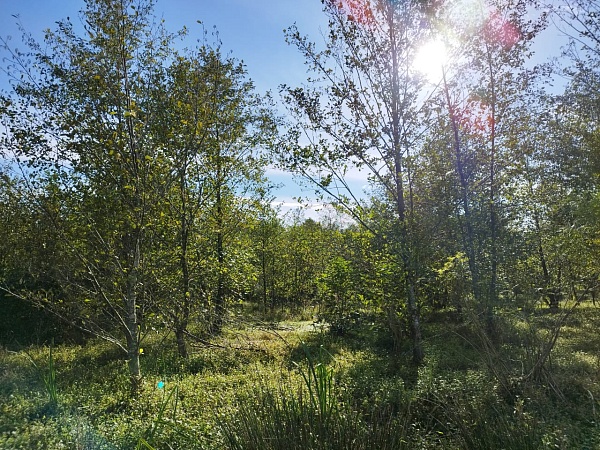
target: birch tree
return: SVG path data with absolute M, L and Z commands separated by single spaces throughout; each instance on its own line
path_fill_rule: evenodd
M 416 151 L 422 117 L 419 96 L 422 83 L 410 68 L 419 43 L 424 38 L 426 30 L 420 25 L 429 12 L 421 2 L 376 0 L 363 2 L 327 0 L 322 3 L 330 24 L 322 51 L 294 27 L 288 30 L 286 39 L 304 55 L 310 75 L 308 85 L 300 87 L 283 87 L 284 98 L 294 119 L 289 138 L 292 143 L 283 156 L 282 164 L 311 181 L 335 203 L 367 227 L 366 205 L 360 192 L 351 189 L 347 181 L 349 170 L 362 169 L 371 174 L 372 181 L 393 206 L 396 218 L 393 233 L 386 235 L 390 240 L 389 248 L 396 255 L 399 272 L 397 276 L 406 300 L 398 298 L 396 303 L 388 305 L 394 318 L 405 304 L 416 363 L 422 362 L 423 355 L 417 286 L 418 270 L 414 249 L 414 212 L 411 197 L 411 161 Z

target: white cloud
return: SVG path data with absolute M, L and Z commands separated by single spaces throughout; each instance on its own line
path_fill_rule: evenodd
M 299 209 L 318 211 L 328 206 L 322 203 L 302 203 L 297 201 L 291 200 L 276 200 L 270 203 L 274 207 L 279 207 L 286 210 Z

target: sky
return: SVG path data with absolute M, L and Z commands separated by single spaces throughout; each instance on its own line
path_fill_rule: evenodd
M 317 41 L 327 25 L 325 16 L 322 12 L 321 0 L 156 0 L 155 13 L 158 17 L 163 17 L 168 30 L 176 31 L 185 26 L 189 29 L 188 44 L 192 44 L 202 36 L 203 27 L 210 32 L 216 27 L 224 50 L 245 63 L 250 78 L 254 81 L 257 91 L 261 93 L 271 90 L 278 100 L 278 87 L 283 83 L 293 86 L 300 85 L 307 77 L 303 59 L 297 50 L 286 43 L 283 30 L 296 23 L 301 33 Z M 44 29 L 56 27 L 56 22 L 69 16 L 76 25 L 79 11 L 84 7 L 84 0 L 0 0 L 0 37 L 12 36 L 11 44 L 20 47 L 20 33 L 16 23 L 20 21 L 25 29 L 41 40 Z M 290 174 L 277 170 L 269 169 L 268 174 L 273 183 L 281 185 L 273 192 L 284 213 L 296 204 L 294 197 L 311 197 L 314 190 L 299 187 Z M 556 30 L 549 30 L 539 42 L 538 62 L 557 49 Z M 355 174 L 348 181 L 355 191 L 360 192 L 366 184 L 365 175 Z M 319 206 L 315 205 L 305 216 L 316 218 L 319 214 L 313 210 Z M 0 89 L 7 87 L 0 73 Z M 475 0 L 457 0 L 458 4 Z M 4 56 L 0 49 L 0 59 Z M 203 26 L 196 22 L 202 20 Z
M 302 33 L 317 39 L 326 27 L 326 21 L 320 0 L 155 0 L 155 15 L 164 18 L 167 30 L 174 32 L 187 26 L 189 33 L 186 43 L 191 46 L 202 36 L 203 28 L 211 34 L 216 28 L 224 52 L 243 62 L 259 94 L 270 90 L 278 99 L 278 88 L 280 84 L 299 85 L 306 79 L 306 70 L 302 57 L 297 50 L 285 43 L 284 30 L 295 23 Z M 0 0 L 0 37 L 10 36 L 12 45 L 23 48 L 17 22 L 41 41 L 45 28 L 55 29 L 57 21 L 69 17 L 76 25 L 79 21 L 78 13 L 84 6 L 84 0 Z M 298 206 L 296 197 L 312 197 L 314 190 L 299 186 L 291 175 L 280 170 L 268 169 L 268 175 L 272 183 L 278 186 L 273 193 L 276 198 L 276 203 L 284 213 Z M 316 218 L 320 216 L 321 205 L 314 201 L 308 205 L 305 216 Z M 360 178 L 352 181 L 359 190 L 366 181 Z M 0 89 L 8 87 L 0 73 Z M 0 49 L 0 59 L 4 56 Z
M 303 33 L 315 36 L 326 24 L 319 0 L 156 0 L 155 15 L 164 18 L 167 29 L 174 32 L 185 26 L 189 29 L 191 44 L 197 38 L 201 37 L 202 27 L 196 21 L 201 20 L 207 30 L 211 31 L 214 25 L 217 29 L 225 51 L 231 51 L 233 56 L 247 64 L 248 71 L 258 90 L 263 91 L 269 89 L 276 90 L 278 85 L 305 73 L 302 59 L 296 51 L 285 43 L 283 30 L 296 22 Z M 18 42 L 19 36 L 15 15 L 19 17 L 26 30 L 31 31 L 35 36 L 42 37 L 41 31 L 47 28 L 55 28 L 55 22 L 69 16 L 74 23 L 78 22 L 78 12 L 84 5 L 84 0 L 0 0 L 0 35 L 13 35 L 13 42 Z

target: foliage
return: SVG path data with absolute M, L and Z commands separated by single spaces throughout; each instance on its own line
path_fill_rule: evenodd
M 260 193 L 265 192 L 260 148 L 269 144 L 276 131 L 269 98 L 256 96 L 242 64 L 221 54 L 220 44 L 205 44 L 181 55 L 174 50 L 174 41 L 186 33 L 172 34 L 153 15 L 153 2 L 144 0 L 87 2 L 82 14 L 85 24 L 83 36 L 79 36 L 69 19 L 59 22 L 57 30 L 45 33 L 45 46 L 27 38 L 30 55 L 4 45 L 12 54 L 7 71 L 14 79 L 14 89 L 2 112 L 7 127 L 1 138 L 19 181 L 11 180 L 2 193 L 4 207 L 14 209 L 23 234 L 13 244 L 26 259 L 23 263 L 2 264 L 2 288 L 10 295 L 48 310 L 72 326 L 111 342 L 128 355 L 133 391 L 141 376 L 139 359 L 145 334 L 154 327 L 166 325 L 177 334 L 180 354 L 185 357 L 188 326 L 192 319 L 207 322 L 206 330 L 218 333 L 230 300 L 243 298 L 252 288 L 255 277 L 243 225 L 260 205 Z M 36 252 L 26 252 L 30 236 L 36 235 Z
M 304 56 L 308 70 L 314 74 L 309 85 L 298 87 L 282 86 L 284 100 L 292 120 L 288 136 L 288 145 L 278 153 L 280 163 L 285 168 L 303 176 L 322 191 L 341 209 L 346 211 L 363 226 L 390 243 L 383 248 L 396 260 L 397 274 L 403 283 L 401 291 L 387 307 L 393 317 L 406 305 L 407 323 L 413 343 L 414 360 L 418 363 L 423 359 L 419 310 L 416 285 L 421 270 L 417 254 L 415 211 L 412 193 L 414 150 L 420 140 L 420 125 L 425 116 L 419 104 L 423 86 L 423 79 L 408 66 L 416 54 L 413 43 L 425 38 L 426 30 L 418 24 L 426 18 L 427 12 L 416 2 L 391 2 L 375 0 L 358 7 L 351 2 L 324 1 L 324 11 L 329 20 L 329 31 L 325 38 L 325 49 L 320 49 L 294 26 L 287 30 L 287 40 Z M 351 189 L 345 179 L 350 169 L 367 171 L 381 198 L 391 211 L 392 221 L 368 221 L 369 202 Z M 397 326 L 392 325 L 392 335 L 397 339 L 400 335 Z
M 281 86 L 289 117 L 284 140 L 276 137 L 280 125 L 270 95 L 258 97 L 242 63 L 223 53 L 218 37 L 210 44 L 205 32 L 194 49 L 176 51 L 177 41 L 187 32 L 169 33 L 154 16 L 152 0 L 89 0 L 82 12 L 83 33 L 67 18 L 39 44 L 25 34 L 26 54 L 1 41 L 11 55 L 1 68 L 12 80 L 12 92 L 0 95 L 2 170 L 0 174 L 0 295 L 5 314 L 0 335 L 0 443 L 1 448 L 449 448 L 598 448 L 598 432 L 600 249 L 598 37 L 598 1 L 556 0 L 561 7 L 544 8 L 536 1 L 439 2 L 370 0 L 322 2 L 329 22 L 322 49 L 292 26 L 285 35 L 306 59 L 311 78 L 301 87 Z M 299 214 L 284 218 L 273 206 L 265 176 L 265 149 L 271 149 L 280 165 L 306 178 L 337 208 L 353 218 L 342 223 L 305 219 Z M 571 37 L 559 63 L 531 67 L 530 54 L 545 25 L 560 23 Z M 443 39 L 451 54 L 435 84 L 413 67 L 424 40 Z M 350 174 L 368 171 L 370 190 L 361 194 L 350 189 Z M 568 80 L 562 91 L 551 84 L 559 74 Z M 69 324 L 61 328 L 49 316 Z
M 474 331 L 468 326 L 448 320 L 445 313 L 424 324 L 428 338 L 428 363 L 417 369 L 410 363 L 410 353 L 390 354 L 370 331 L 355 336 L 333 337 L 286 321 L 276 334 L 257 328 L 225 330 L 225 335 L 214 342 L 222 347 L 193 347 L 187 360 L 178 359 L 173 337 L 149 339 L 141 361 L 145 375 L 139 398 L 130 399 L 126 364 L 117 351 L 105 342 L 91 341 L 84 347 L 63 345 L 53 348 L 53 364 L 60 387 L 60 408 L 50 415 L 44 383 L 26 357 L 2 350 L 0 356 L 2 367 L 0 397 L 0 446 L 10 448 L 136 448 L 149 448 L 188 448 L 284 448 L 323 448 L 324 441 L 334 448 L 490 448 L 540 449 L 551 448 L 593 448 L 597 447 L 598 373 L 598 309 L 588 303 L 568 317 L 547 373 L 555 388 L 531 380 L 519 383 L 536 332 L 539 340 L 552 331 L 554 317 L 540 309 L 526 319 L 517 315 L 505 318 L 502 356 L 507 363 L 508 377 L 515 382 L 511 395 L 502 389 L 475 346 Z M 48 348 L 31 347 L 27 351 L 38 365 L 48 357 Z

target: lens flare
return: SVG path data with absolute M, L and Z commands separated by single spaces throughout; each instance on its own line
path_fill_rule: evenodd
M 332 0 L 330 4 L 334 5 L 347 16 L 348 20 L 363 25 L 372 25 L 375 19 L 369 0 Z
M 505 18 L 497 8 L 490 5 L 484 0 L 457 0 L 448 11 L 447 18 L 450 22 L 458 25 L 461 31 L 458 34 L 483 33 L 488 42 L 500 45 L 506 49 L 510 49 L 514 45 L 521 39 L 522 35 L 518 27 Z
M 460 24 L 463 30 L 472 30 L 480 28 L 485 22 L 485 19 L 493 12 L 490 8 L 486 6 L 484 0 L 457 0 L 452 3 L 447 12 L 447 19 L 452 23 Z
M 505 19 L 497 12 L 491 14 L 485 24 L 484 32 L 488 41 L 497 43 L 506 49 L 509 49 L 517 43 L 522 37 L 519 29 L 513 24 Z

